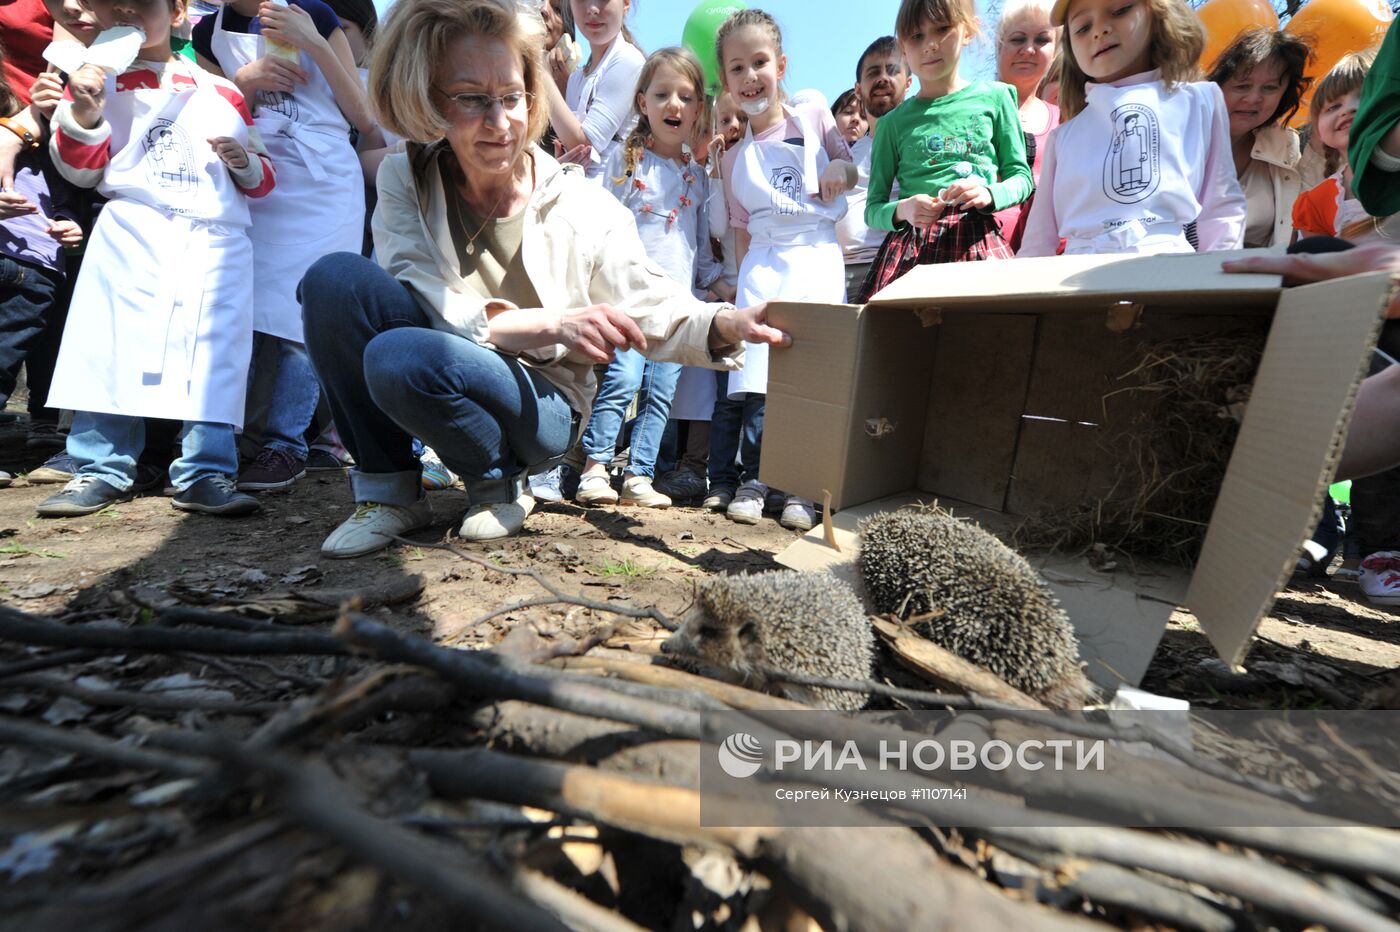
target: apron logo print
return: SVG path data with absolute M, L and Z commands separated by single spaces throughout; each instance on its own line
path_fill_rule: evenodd
M 801 173 L 795 168 L 786 166 L 774 169 L 771 175 L 770 184 L 774 192 L 771 202 L 772 209 L 779 215 L 795 215 L 801 212 L 799 202 L 802 185 Z
M 295 96 L 286 92 L 268 91 L 260 91 L 256 93 L 257 109 L 261 111 L 270 111 L 280 113 L 295 122 L 299 120 L 299 110 Z
M 156 119 L 144 135 L 143 142 L 149 176 L 159 188 L 175 193 L 186 194 L 197 192 L 199 185 L 194 150 L 184 130 L 168 119 Z
M 1114 110 L 1111 116 L 1113 137 L 1104 164 L 1104 190 L 1108 197 L 1119 203 L 1129 204 L 1141 201 L 1153 193 L 1160 183 L 1160 131 L 1157 115 L 1152 109 L 1140 104 L 1128 104 Z

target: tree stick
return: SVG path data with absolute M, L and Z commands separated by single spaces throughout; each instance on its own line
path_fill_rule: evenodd
M 744 687 L 661 664 L 633 662 L 601 657 L 583 656 L 557 659 L 549 665 L 569 672 L 592 672 L 614 678 L 666 688 L 701 690 L 731 708 L 745 710 L 804 710 L 810 708 L 802 703 L 748 689 Z
M 182 712 L 188 710 L 198 710 L 236 715 L 258 715 L 270 713 L 283 707 L 281 703 L 265 702 L 246 702 L 235 699 L 225 699 L 174 696 L 161 694 L 120 690 L 102 690 L 86 688 L 69 679 L 41 674 L 30 674 L 11 679 L 10 686 L 19 689 L 32 689 L 69 697 L 93 706 L 108 706 L 138 708 Z
M 72 729 L 61 729 L 7 716 L 0 716 L 0 739 L 47 749 L 67 752 L 124 767 L 142 770 L 155 770 L 185 776 L 196 776 L 208 772 L 209 766 L 205 761 L 161 751 L 131 746 L 94 733 Z
M 578 932 L 645 932 L 642 928 L 619 914 L 595 903 L 590 899 L 534 870 L 520 870 L 516 877 L 516 886 L 525 896 L 553 914 L 569 928 Z
M 0 606 L 0 638 L 33 645 L 70 648 L 75 647 L 148 653 L 194 652 L 238 654 L 296 654 L 339 655 L 348 653 L 345 646 L 333 637 L 319 632 L 291 631 L 284 633 L 251 633 L 215 630 L 186 630 L 155 628 L 128 628 L 85 626 L 66 626 L 39 619 L 6 606 Z
M 1266 862 L 1223 853 L 1199 844 L 1171 840 L 1140 831 L 1108 828 L 1086 831 L 1077 827 L 1036 827 L 983 829 L 978 831 L 999 845 L 1004 838 L 1052 851 L 1096 859 L 1115 864 L 1152 871 L 1194 882 L 1308 923 L 1321 923 L 1332 929 L 1374 932 L 1400 930 L 1399 924 L 1325 889 L 1303 874 Z
M 910 669 L 939 683 L 946 684 L 973 694 L 1018 708 L 1044 711 L 1048 708 L 1042 703 L 1011 686 L 998 676 L 909 631 L 903 626 L 883 617 L 872 617 L 871 622 L 876 632 L 891 650 L 897 660 Z
M 74 650 L 57 651 L 0 666 L 0 679 L 87 660 L 99 656 L 98 652 L 85 649 L 72 649 Z

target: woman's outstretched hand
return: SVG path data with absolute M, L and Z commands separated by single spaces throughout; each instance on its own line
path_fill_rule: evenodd
M 712 347 L 732 345 L 741 342 L 760 343 L 776 346 L 786 346 L 791 344 L 791 336 L 767 324 L 767 302 L 743 308 L 726 307 L 717 313 L 712 324 L 710 343 Z
M 626 313 L 607 304 L 601 304 L 579 309 L 567 311 L 561 315 L 557 342 L 566 345 L 570 350 L 596 363 L 607 363 L 612 361 L 617 351 L 633 348 L 644 352 L 647 341 L 638 326 Z
M 1222 266 L 1226 272 L 1273 274 L 1283 275 L 1286 285 L 1299 285 L 1370 272 L 1388 271 L 1394 274 L 1400 273 L 1400 244 L 1373 241 L 1363 243 L 1352 249 L 1328 253 L 1308 253 L 1263 255 L 1225 261 Z M 1386 316 L 1393 318 L 1400 317 L 1400 292 L 1390 300 Z

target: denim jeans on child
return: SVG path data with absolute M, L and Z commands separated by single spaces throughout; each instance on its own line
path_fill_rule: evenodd
M 748 393 L 731 400 L 728 394 L 728 372 L 717 372 L 717 396 L 711 423 L 708 477 L 710 488 L 734 490 L 743 482 L 752 481 L 758 478 L 764 415 L 766 407 L 766 394 Z
M 262 341 L 274 340 L 276 373 L 273 379 L 265 423 L 262 428 L 262 440 L 265 447 L 282 450 L 303 461 L 308 457 L 308 446 L 305 436 L 315 414 L 320 395 L 320 388 L 304 345 L 265 334 L 256 333 L 252 358 L 258 358 Z M 250 387 L 253 380 L 250 370 Z
M 7 402 L 15 387 L 19 369 L 31 347 L 44 329 L 45 316 L 63 285 L 62 276 L 53 270 L 0 255 L 0 409 Z
M 307 349 L 343 439 L 357 464 L 351 475 L 356 501 L 406 506 L 420 498 L 419 467 L 411 442 L 415 435 L 436 452 L 447 467 L 461 477 L 473 504 L 512 502 L 520 492 L 527 469 L 566 452 L 574 440 L 577 419 L 565 398 L 544 376 L 515 359 L 451 333 L 435 330 L 412 293 L 377 265 L 353 253 L 335 253 L 313 263 L 300 285 Z
M 90 412 L 75 412 L 67 443 L 67 454 L 73 458 L 75 475 L 95 475 L 124 492 L 134 483 L 137 462 L 146 446 L 146 420 L 140 417 Z M 238 470 L 237 447 L 233 425 L 208 422 L 184 422 L 181 433 L 181 453 L 170 463 L 169 476 L 176 489 L 183 490 L 199 480 L 213 475 L 234 476 Z
M 682 366 L 678 364 L 650 362 L 634 349 L 617 354 L 601 381 L 587 428 L 582 439 L 584 453 L 593 461 L 607 463 L 612 459 L 628 405 L 633 395 L 638 394 L 637 416 L 633 425 L 630 446 L 628 474 L 650 478 L 654 476 L 659 451 Z

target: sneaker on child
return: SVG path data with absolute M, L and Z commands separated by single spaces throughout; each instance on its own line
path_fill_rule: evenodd
M 258 491 L 279 489 L 289 487 L 306 475 L 306 463 L 287 451 L 277 448 L 265 447 L 257 455 L 252 464 L 243 470 L 238 478 L 237 485 L 240 490 Z
M 68 431 L 52 423 L 31 424 L 27 433 L 26 445 L 27 449 L 43 451 L 52 450 L 62 450 L 66 446 Z
M 1370 555 L 1361 561 L 1359 582 L 1363 595 L 1373 604 L 1384 606 L 1400 606 L 1400 551 L 1381 551 Z
M 538 502 L 553 503 L 562 502 L 564 497 L 563 491 L 564 465 L 560 464 L 549 469 L 529 476 L 528 483 L 530 493 Z
M 787 496 L 779 521 L 780 525 L 787 528 L 803 532 L 811 529 L 816 524 L 816 515 L 815 504 L 809 500 L 794 496 Z
M 330 450 L 312 447 L 309 451 L 305 466 L 307 473 L 336 472 L 342 472 L 350 467 L 353 463 L 342 459 Z
M 706 492 L 706 478 L 684 468 L 674 470 L 654 483 L 655 490 L 668 496 L 674 501 L 689 501 L 702 498 Z
M 121 490 L 96 475 L 78 475 L 66 484 L 61 491 L 41 502 L 36 508 L 37 514 L 43 517 L 67 517 L 82 516 L 97 513 L 116 503 L 130 500 L 134 493 L 129 490 Z
M 390 545 L 395 537 L 427 526 L 432 523 L 432 512 L 426 497 L 421 497 L 410 506 L 399 506 L 372 502 L 358 503 L 354 512 L 326 538 L 321 547 L 322 555 L 330 558 L 343 559 L 357 557 L 382 550 Z
M 669 508 L 673 501 L 668 496 L 657 491 L 653 486 L 652 481 L 649 477 L 641 476 L 630 476 L 624 479 L 622 492 L 618 504 L 660 509 Z
M 172 506 L 180 510 L 228 517 L 243 516 L 257 511 L 261 506 L 258 500 L 252 496 L 239 491 L 234 480 L 224 475 L 211 475 L 198 480 L 185 489 L 178 492 L 172 498 Z
M 768 490 L 767 485 L 756 480 L 750 480 L 741 484 L 733 499 L 726 508 L 726 517 L 741 524 L 757 524 L 762 517 Z
M 709 492 L 700 504 L 703 509 L 711 511 L 725 511 L 734 498 L 735 493 L 733 489 L 722 487 L 717 487 Z
M 574 499 L 580 504 L 590 506 L 594 505 L 617 504 L 619 496 L 611 484 L 611 480 L 606 464 L 594 464 L 583 472 Z
M 438 491 L 448 489 L 456 480 L 456 476 L 442 461 L 432 449 L 425 446 L 424 451 L 420 459 L 421 473 L 420 483 L 423 489 L 427 491 Z
M 76 464 L 73 458 L 65 451 L 61 451 L 51 456 L 44 464 L 27 474 L 28 481 L 32 484 L 64 484 L 72 480 L 76 472 Z

